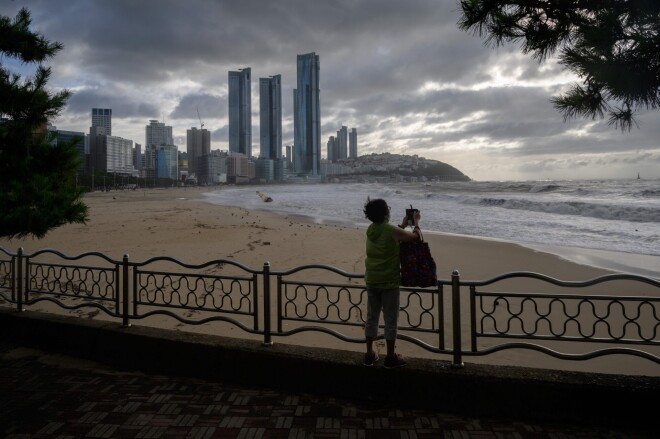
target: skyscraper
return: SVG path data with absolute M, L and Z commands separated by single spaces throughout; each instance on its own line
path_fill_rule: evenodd
M 188 175 L 193 175 L 193 174 L 199 178 L 197 166 L 200 157 L 210 154 L 210 132 L 205 129 L 198 129 L 194 127 L 187 131 L 187 144 L 188 166 Z
M 320 175 L 320 163 L 321 157 L 320 142 L 320 128 L 319 73 L 320 69 L 319 56 L 313 52 L 297 56 L 297 88 L 293 90 L 294 100 L 294 167 L 297 174 Z
M 229 152 L 241 153 L 248 157 L 252 157 L 251 114 L 251 70 L 249 67 L 235 71 L 229 71 L 228 76 L 229 100 L 228 104 L 229 138 Z
M 112 136 L 112 129 L 111 131 L 112 124 L 112 109 L 92 108 L 92 127 L 104 127 L 105 131 L 105 135 Z
M 155 168 L 156 177 L 163 178 L 168 178 L 174 180 L 178 180 L 178 150 L 177 146 L 169 144 L 170 145 L 161 145 L 157 147 L 156 154 L 156 170 Z
M 358 156 L 357 143 L 357 132 L 356 128 L 352 128 L 349 134 L 349 158 L 357 158 Z
M 149 120 L 150 124 L 145 127 L 146 148 L 164 145 L 173 145 L 172 126 L 167 126 L 157 120 Z
M 281 75 L 276 75 L 268 78 L 260 78 L 259 82 L 260 90 L 260 158 L 273 159 L 280 159 L 282 155 L 282 117 L 281 94 Z
M 337 147 L 337 143 L 334 136 L 330 136 L 328 141 L 327 144 L 327 157 L 328 161 L 333 162 L 337 160 L 338 156 Z
M 337 131 L 337 135 L 336 139 L 338 154 L 337 159 L 341 160 L 348 158 L 348 132 L 346 126 L 342 126 L 340 130 Z

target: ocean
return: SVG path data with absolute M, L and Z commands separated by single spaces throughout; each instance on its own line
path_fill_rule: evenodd
M 392 208 L 392 222 L 400 223 L 410 205 L 420 210 L 422 229 L 426 232 L 439 232 L 513 242 L 584 264 L 612 270 L 660 278 L 660 180 L 600 180 L 505 182 L 440 182 L 381 184 L 371 183 L 305 184 L 230 186 L 204 194 L 209 202 L 220 204 L 306 216 L 315 222 L 368 226 L 362 210 L 367 197 L 385 199 Z M 269 203 L 264 203 L 255 191 L 264 192 L 274 200 Z

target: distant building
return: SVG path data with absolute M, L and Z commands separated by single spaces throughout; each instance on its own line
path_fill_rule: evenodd
M 188 170 L 188 157 L 187 152 L 178 151 L 178 179 L 185 182 L 189 175 Z
M 243 154 L 230 152 L 226 160 L 227 170 L 227 179 L 229 183 L 243 183 L 249 181 L 249 168 L 248 164 L 249 160 L 248 157 Z
M 142 169 L 143 165 L 142 160 L 143 160 L 142 147 L 140 144 L 136 143 L 133 149 L 133 165 L 135 169 L 139 171 Z
M 196 159 L 197 181 L 200 185 L 211 185 L 227 182 L 227 153 L 219 150 L 214 150 Z
M 357 136 L 357 132 L 356 128 L 352 128 L 349 134 L 349 158 L 356 158 L 358 157 Z
M 287 179 L 288 173 L 288 161 L 284 158 L 274 159 L 274 181 L 283 181 Z
M 293 145 L 288 145 L 285 147 L 286 153 L 286 157 L 287 165 L 288 169 L 293 169 Z
M 274 181 L 275 177 L 274 164 L 275 161 L 272 159 L 264 158 L 260 157 L 255 163 L 256 171 L 256 178 L 262 179 L 268 181 Z
M 348 132 L 346 126 L 342 126 L 337 132 L 337 136 L 336 139 L 338 155 L 337 159 L 342 160 L 348 158 Z
M 56 144 L 67 142 L 74 142 L 77 149 L 80 162 L 78 173 L 84 173 L 86 168 L 85 137 L 85 133 L 81 132 L 68 131 L 62 130 L 55 130 L 56 134 L 55 141 Z
M 320 146 L 320 102 L 319 75 L 320 69 L 319 56 L 312 52 L 307 54 L 297 56 L 297 88 L 293 90 L 294 108 L 294 166 L 296 174 L 316 176 L 320 174 L 321 151 Z
M 228 76 L 228 82 L 229 94 L 228 99 L 229 145 L 229 151 L 235 153 L 240 153 L 248 157 L 252 157 L 251 115 L 251 68 L 244 68 L 237 71 L 229 71 Z
M 273 159 L 278 159 L 282 157 L 282 116 L 281 93 L 281 75 L 276 75 L 268 78 L 260 78 L 259 82 L 260 92 L 260 158 Z
M 145 126 L 145 144 L 147 148 L 152 146 L 171 145 L 173 144 L 172 127 L 160 122 L 157 120 L 150 120 L 148 125 Z
M 99 126 L 90 128 L 90 156 L 91 172 L 105 172 L 132 175 L 136 173 L 133 163 L 133 141 L 115 136 L 109 136 L 104 134 L 106 128 Z
M 330 137 L 327 143 L 327 160 L 331 162 L 335 162 L 338 158 L 338 153 L 336 140 L 334 136 L 330 136 Z
M 188 175 L 196 175 L 197 171 L 196 167 L 198 158 L 199 158 L 210 153 L 210 132 L 206 129 L 198 129 L 194 127 L 187 131 L 187 145 L 188 167 Z M 199 176 L 197 176 L 200 184 Z
M 166 178 L 174 180 L 178 180 L 178 149 L 176 145 L 161 145 L 157 147 L 156 154 L 156 177 L 161 178 Z
M 105 131 L 105 135 L 112 136 L 112 109 L 92 108 L 91 117 L 92 115 L 92 127 L 104 127 Z

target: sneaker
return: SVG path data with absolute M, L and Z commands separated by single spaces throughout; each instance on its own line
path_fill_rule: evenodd
M 384 367 L 389 369 L 401 367 L 406 365 L 407 363 L 406 359 L 401 355 L 400 354 L 396 354 L 392 357 L 388 356 L 385 358 Z
M 364 365 L 369 367 L 374 365 L 379 359 L 378 353 L 374 352 L 370 354 L 365 354 L 364 359 Z

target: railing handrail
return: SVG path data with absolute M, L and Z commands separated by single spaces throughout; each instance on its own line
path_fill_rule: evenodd
M 345 277 L 352 278 L 364 278 L 364 273 L 354 273 L 348 272 L 336 267 L 329 265 L 317 263 L 313 263 L 295 267 L 287 270 L 271 270 L 270 274 L 278 276 L 285 276 L 299 272 L 304 270 L 315 269 L 322 269 L 336 273 Z
M 66 260 L 77 260 L 82 259 L 86 257 L 95 256 L 105 260 L 111 264 L 118 265 L 122 263 L 122 261 L 113 259 L 103 253 L 94 251 L 85 252 L 74 256 L 70 256 L 63 253 L 59 251 L 54 249 L 46 248 L 34 252 L 30 254 L 23 254 L 23 258 L 32 259 L 40 255 L 49 253 L 54 254 Z
M 592 286 L 601 283 L 616 280 L 628 280 L 637 281 L 660 287 L 660 280 L 656 280 L 652 278 L 639 275 L 624 273 L 619 273 L 607 274 L 583 281 L 570 281 L 558 279 L 544 274 L 534 272 L 522 271 L 507 272 L 485 280 L 461 280 L 461 286 L 486 286 L 504 280 L 519 278 L 531 278 L 544 281 L 558 286 L 576 288 Z M 446 285 L 451 285 L 451 280 L 439 280 L 439 283 Z
M 264 270 L 259 270 L 246 265 L 231 259 L 218 259 L 212 260 L 198 264 L 187 263 L 175 258 L 168 256 L 156 256 L 141 262 L 137 262 L 131 261 L 127 264 L 132 267 L 143 267 L 152 263 L 162 261 L 172 262 L 186 268 L 195 269 L 204 268 L 211 265 L 224 264 L 232 265 L 252 274 L 261 274 Z

